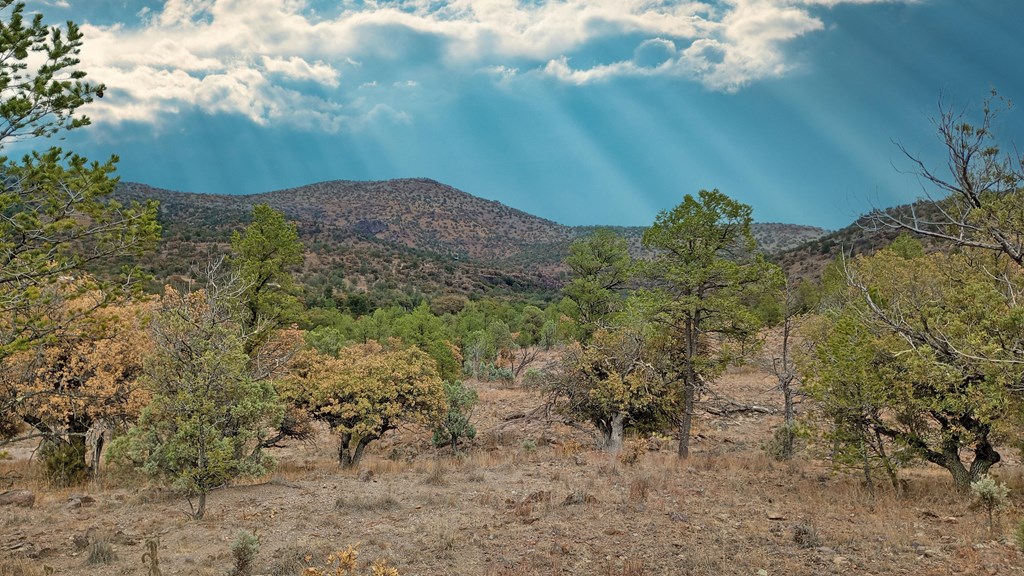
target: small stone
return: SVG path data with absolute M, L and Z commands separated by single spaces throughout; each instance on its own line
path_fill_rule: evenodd
M 0 506 L 12 506 L 30 508 L 34 505 L 35 499 L 35 494 L 27 490 L 11 490 L 0 493 Z
M 358 480 L 362 482 L 369 482 L 374 479 L 374 474 L 373 470 L 366 468 L 361 468 L 358 474 Z
M 832 562 L 837 565 L 843 565 L 848 563 L 850 561 L 845 557 L 840 555 L 836 555 L 838 556 L 833 557 Z
M 786 517 L 781 511 L 775 510 L 768 510 L 766 513 L 768 519 L 775 521 L 781 521 L 786 519 Z

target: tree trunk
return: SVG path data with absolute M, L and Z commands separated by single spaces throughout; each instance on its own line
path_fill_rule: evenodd
M 695 364 L 699 355 L 699 340 L 702 316 L 698 310 L 692 318 L 686 321 L 684 330 L 686 338 L 683 377 L 683 401 L 682 414 L 678 417 L 679 437 L 678 458 L 683 459 L 689 458 L 689 443 L 693 420 L 695 399 L 700 377 L 696 370 Z
M 93 444 L 93 449 L 91 463 L 91 473 L 94 478 L 99 475 L 99 469 L 101 461 L 101 456 L 104 445 L 104 438 L 101 432 L 96 438 Z
M 795 420 L 792 395 L 792 391 L 790 387 L 790 382 L 784 381 L 782 385 L 782 389 L 784 397 L 784 430 L 779 454 L 783 460 L 788 460 L 792 457 L 794 450 Z
M 350 468 L 353 464 L 353 460 L 349 450 L 349 445 L 351 441 L 351 434 L 342 434 L 341 437 L 338 454 L 339 462 L 342 468 Z
M 205 514 L 206 498 L 207 495 L 205 490 L 198 495 L 198 501 L 197 508 L 192 517 L 196 520 L 202 520 Z
M 869 453 L 866 444 L 864 432 L 861 430 L 860 437 L 860 444 L 862 459 L 862 465 L 865 482 L 869 492 L 869 494 L 873 499 L 875 494 L 874 485 L 870 463 Z
M 696 382 L 684 382 L 684 388 L 683 409 L 678 419 L 679 435 L 678 458 L 685 459 L 689 457 L 689 443 L 693 417 L 696 389 Z
M 624 431 L 625 413 L 617 412 L 612 416 L 606 437 L 605 446 L 605 450 L 613 454 L 618 454 L 622 449 L 624 441 Z
M 967 493 L 972 482 L 976 481 L 989 471 L 991 466 L 1001 461 L 1001 455 L 994 450 L 987 438 L 980 440 L 975 447 L 975 457 L 971 464 L 969 469 L 964 465 L 960 457 L 960 447 L 959 440 L 955 438 L 945 443 L 941 452 L 929 452 L 926 457 L 930 462 L 941 466 L 949 471 L 953 479 L 957 492 Z
M 972 462 L 969 471 L 972 482 L 976 481 L 986 474 L 991 466 L 1001 461 L 1001 456 L 992 446 L 986 437 L 975 446 L 975 458 Z
M 341 443 L 339 447 L 339 462 L 342 468 L 351 468 L 358 464 L 367 445 L 380 436 L 372 435 L 365 436 L 360 438 L 354 447 L 350 447 L 354 437 L 350 434 L 343 434 L 341 438 Z
M 960 460 L 957 453 L 952 453 L 944 452 L 943 462 L 939 464 L 947 469 L 951 474 L 957 491 L 963 493 L 969 492 L 970 486 L 972 479 L 970 473 Z
M 365 448 L 371 441 L 376 438 L 373 436 L 363 436 L 359 441 L 356 447 L 349 466 L 354 466 L 360 461 Z

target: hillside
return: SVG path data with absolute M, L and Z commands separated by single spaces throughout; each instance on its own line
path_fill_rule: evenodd
M 827 265 L 842 253 L 850 255 L 869 254 L 887 246 L 899 235 L 900 231 L 893 228 L 880 227 L 875 224 L 870 216 L 864 215 L 846 227 L 811 239 L 796 246 L 776 252 L 772 258 L 793 278 L 814 278 L 819 277 Z M 926 220 L 932 219 L 937 208 L 928 202 L 919 202 L 890 208 L 884 211 L 892 215 L 906 218 L 912 213 Z M 930 243 L 929 239 L 921 239 L 927 247 Z
M 591 232 L 595 227 L 570 227 L 547 220 L 424 178 L 366 182 L 332 181 L 260 194 L 236 196 L 174 192 L 136 183 L 120 184 L 117 194 L 120 199 L 157 199 L 160 203 L 160 217 L 165 236 L 158 254 L 147 265 L 160 278 L 187 273 L 190 264 L 206 254 L 225 251 L 232 231 L 244 226 L 254 203 L 266 203 L 296 222 L 308 251 L 304 280 L 315 289 L 329 285 L 347 290 L 368 291 L 376 288 L 412 292 L 475 294 L 492 293 L 549 294 L 560 287 L 565 271 L 561 263 L 572 240 Z M 821 236 L 825 231 L 817 228 L 782 224 L 755 224 L 755 236 L 766 252 L 775 253 Z M 643 227 L 618 227 L 638 252 Z

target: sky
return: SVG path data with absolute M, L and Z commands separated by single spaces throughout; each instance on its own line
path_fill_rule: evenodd
M 86 37 L 79 59 L 90 80 L 106 84 L 105 96 L 85 109 L 93 124 L 68 134 L 61 145 L 98 160 L 117 153 L 120 179 L 180 191 L 231 194 L 259 193 L 333 179 L 360 180 L 423 177 L 568 225 L 649 225 L 659 211 L 673 208 L 688 193 L 715 188 L 753 207 L 755 220 L 842 228 L 866 210 L 909 202 L 924 192 L 897 143 L 936 167 L 945 163 L 932 121 L 942 104 L 975 116 L 991 89 L 1023 104 L 1024 0 L 396 0 L 28 0 L 28 6 L 50 22 L 77 21 Z M 999 116 L 995 126 L 1007 145 L 1024 132 L 1024 109 Z

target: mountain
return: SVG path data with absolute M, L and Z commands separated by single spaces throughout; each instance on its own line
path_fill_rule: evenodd
M 848 226 L 774 253 L 772 258 L 792 278 L 815 278 L 820 277 L 825 268 L 841 254 L 854 255 L 873 253 L 891 244 L 902 231 L 892 227 L 880 226 L 875 218 L 865 214 Z M 910 221 L 915 216 L 924 221 L 941 221 L 937 206 L 928 200 L 885 209 L 884 213 L 905 221 Z M 917 237 L 928 250 L 941 248 L 941 244 L 927 238 Z
M 592 231 L 596 227 L 570 227 L 477 197 L 430 179 L 403 179 L 384 181 L 332 181 L 254 195 L 224 195 L 175 192 L 136 183 L 121 183 L 115 195 L 121 200 L 158 199 L 164 236 L 159 252 L 147 265 L 160 278 L 187 274 L 190 263 L 227 250 L 231 232 L 244 226 L 255 203 L 266 203 L 295 221 L 308 252 L 302 278 L 315 289 L 331 286 L 347 291 L 389 290 L 393 291 L 468 294 L 512 293 L 550 295 L 561 286 L 565 270 L 562 263 L 571 241 Z M 819 228 L 782 224 L 754 224 L 755 235 L 765 252 L 776 253 L 827 233 Z M 617 227 L 638 251 L 643 227 Z

